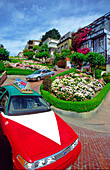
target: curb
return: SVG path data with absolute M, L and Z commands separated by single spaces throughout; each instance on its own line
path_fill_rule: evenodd
M 69 111 L 64 110 L 57 108 L 53 106 L 51 106 L 51 109 L 56 113 L 67 116 L 75 118 L 85 119 L 90 118 L 95 114 L 96 114 L 97 111 L 98 113 L 99 108 L 100 108 L 104 101 L 104 98 L 102 102 L 97 108 L 94 109 L 94 110 L 87 112 L 80 112 L 80 113 Z

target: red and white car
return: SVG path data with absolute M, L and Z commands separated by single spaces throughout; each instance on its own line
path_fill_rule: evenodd
M 30 170 L 39 169 L 65 169 L 75 162 L 78 157 L 81 150 L 81 144 L 79 140 L 78 141 L 78 136 L 67 123 L 62 120 L 58 115 L 51 110 L 47 102 L 43 99 L 41 95 L 34 91 L 29 89 L 28 83 L 21 80 L 17 79 L 14 85 L 8 85 L 0 87 L 0 123 L 2 136 L 4 137 L 9 144 L 12 158 L 13 166 L 14 169 L 26 169 Z M 20 91 L 19 86 L 21 89 Z

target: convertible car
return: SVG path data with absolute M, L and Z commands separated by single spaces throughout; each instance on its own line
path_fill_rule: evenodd
M 10 145 L 8 152 L 10 152 L 10 160 L 12 164 L 13 169 L 20 169 L 18 170 L 25 169 L 31 170 L 40 169 L 65 169 L 72 165 L 75 162 L 79 155 L 81 150 L 81 144 L 78 138 L 78 136 L 68 124 L 64 121 L 55 113 L 51 109 L 49 105 L 42 96 L 35 91 L 30 88 L 29 83 L 17 78 L 17 79 L 13 85 L 9 85 L 1 86 L 0 91 L 0 130 L 1 134 L 0 135 L 1 139 L 5 142 Z M 7 164 L 7 162 L 4 163 Z M 3 154 L 5 153 L 0 153 Z

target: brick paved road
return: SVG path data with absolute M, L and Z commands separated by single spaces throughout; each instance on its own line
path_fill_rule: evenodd
M 69 124 L 76 132 L 78 135 L 82 145 L 82 149 L 80 154 L 77 160 L 74 165 L 73 167 L 72 165 L 72 170 L 75 169 L 75 170 L 78 169 L 86 170 L 91 169 L 110 169 L 110 134 L 105 134 L 99 133 L 89 130 L 75 126 L 76 125 Z

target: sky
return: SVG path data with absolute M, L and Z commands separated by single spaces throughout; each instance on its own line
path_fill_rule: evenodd
M 32 40 L 40 40 L 40 39 L 45 33 L 54 28 L 58 30 L 61 36 L 65 34 L 70 31 L 73 32 L 77 31 L 80 28 L 85 26 L 89 24 L 98 18 L 104 15 L 109 12 L 110 12 L 110 0 L 0 0 L 0 44 L 3 44 L 5 49 L 10 52 L 10 55 L 14 56 L 18 55 L 18 53 L 23 51 L 23 50 L 27 44 L 27 41 Z

